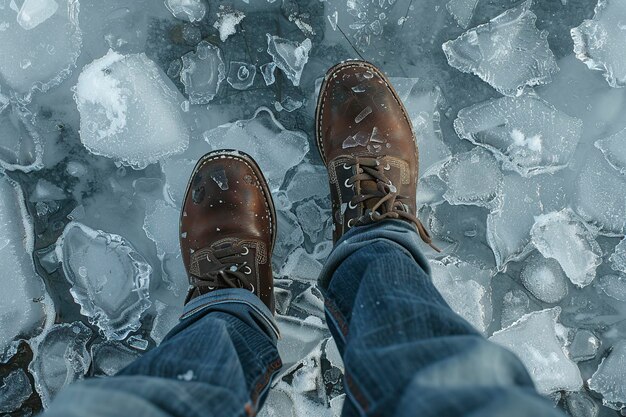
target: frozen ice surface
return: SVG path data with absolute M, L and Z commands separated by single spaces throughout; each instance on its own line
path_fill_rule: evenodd
M 79 12 L 79 2 L 75 0 L 25 0 L 17 14 L 7 6 L 0 13 L 0 70 L 0 78 L 12 90 L 21 96 L 28 96 L 32 89 L 45 92 L 68 78 L 81 52 L 82 38 L 78 22 Z
M 123 345 L 122 343 L 115 341 L 105 341 L 92 345 L 91 350 L 91 354 L 96 375 L 102 375 L 111 376 L 117 373 L 129 364 L 140 357 L 140 353 Z
M 298 100 L 296 100 L 287 94 L 280 102 L 276 101 L 274 102 L 274 106 L 277 111 L 283 111 L 292 112 L 302 107 L 305 102 Z
M 622 174 L 626 175 L 626 129 L 624 129 L 619 132 L 607 138 L 598 141 L 594 144 L 596 148 L 600 149 L 608 163 Z
M 615 275 L 609 274 L 601 276 L 597 279 L 595 284 L 607 295 L 617 300 L 622 302 L 626 302 L 626 275 Z
M 213 26 L 219 31 L 220 41 L 225 42 L 228 37 L 236 33 L 236 26 L 245 18 L 245 14 L 239 11 L 235 10 L 227 10 L 222 6 L 217 14 L 218 19 L 216 21 Z
M 302 163 L 297 166 L 296 171 L 287 188 L 286 193 L 289 200 L 294 203 L 310 198 L 323 199 L 327 199 L 329 194 L 328 175 L 325 167 L 318 165 L 304 164 Z
M 598 151 L 589 153 L 585 160 L 584 165 L 576 181 L 573 199 L 573 208 L 584 220 L 591 223 L 600 228 L 602 233 L 610 235 L 623 235 L 626 230 L 626 177 L 611 167 Z
M 462 28 L 465 29 L 469 26 L 472 17 L 476 6 L 479 0 L 451 0 L 445 5 L 448 11 Z
M 489 270 L 483 270 L 456 259 L 447 257 L 442 260 L 432 260 L 430 264 L 432 269 L 432 279 L 435 286 L 452 309 L 485 335 L 492 318 L 491 290 L 490 285 L 491 274 Z
M 289 255 L 294 256 L 294 249 L 302 245 L 304 241 L 304 235 L 297 218 L 294 214 L 289 211 L 281 211 L 277 211 L 277 230 L 278 228 L 276 243 L 272 258 L 272 262 L 275 270 L 279 270 Z
M 569 413 L 572 417 L 598 417 L 600 409 L 599 405 L 586 393 L 583 391 L 577 392 L 567 393 L 565 400 L 566 408 Z
M 524 262 L 520 275 L 522 283 L 535 298 L 547 303 L 556 303 L 563 299 L 567 294 L 568 290 L 567 281 L 567 277 L 558 262 L 550 258 L 546 258 L 540 253 L 534 251 Z
M 613 270 L 622 272 L 626 274 L 626 237 L 617 244 L 614 251 L 609 258 L 609 261 Z
M 256 73 L 256 66 L 248 63 L 236 61 L 231 61 L 226 81 L 235 89 L 240 90 L 244 90 L 248 88 L 253 85 Z
M 549 211 L 561 209 L 565 203 L 565 197 L 563 180 L 556 176 L 547 174 L 524 178 L 514 173 L 509 173 L 504 176 L 501 196 L 498 202 L 497 208 L 490 213 L 487 220 L 487 237 L 489 244 L 493 251 L 498 268 L 502 268 L 508 261 L 521 258 L 530 251 L 530 231 L 535 221 L 534 217 Z
M 312 242 L 317 243 L 322 238 L 325 224 L 329 217 L 329 212 L 324 210 L 317 205 L 312 199 L 299 205 L 295 211 L 302 229 Z
M 507 292 L 504 296 L 502 304 L 501 325 L 502 329 L 508 327 L 530 311 L 530 300 L 527 294 L 523 291 L 519 289 L 515 289 L 515 290 Z
M 180 73 L 180 81 L 184 84 L 185 92 L 188 96 L 191 104 L 207 104 L 212 100 L 218 92 L 221 84 L 225 77 L 225 66 L 222 58 L 220 49 L 214 45 L 206 41 L 201 41 L 196 48 L 196 52 L 190 52 L 182 56 L 183 67 Z
M 32 223 L 25 206 L 21 190 L 17 184 L 0 172 L 0 263 L 3 269 L 0 289 L 0 362 L 16 347 L 13 341 L 23 337 L 29 337 L 35 335 L 46 322 L 49 315 L 54 315 L 54 309 L 46 293 L 43 282 L 37 273 L 33 261 L 32 254 L 34 250 L 34 233 Z
M 576 57 L 586 64 L 590 69 L 601 71 L 611 87 L 623 87 L 626 83 L 626 50 L 623 45 L 626 34 L 626 28 L 623 23 L 626 19 L 626 4 L 619 0 L 599 0 L 596 6 L 593 19 L 583 21 L 581 25 L 571 30 L 571 35 L 574 42 L 574 50 Z
M 618 410 L 626 404 L 626 385 L 623 383 L 626 378 L 626 341 L 620 341 L 613 346 L 608 356 L 602 360 L 597 370 L 592 376 L 588 383 L 590 389 L 601 394 L 603 398 L 602 400 L 605 405 Z
M 316 281 L 317 280 L 322 269 L 322 264 L 302 248 L 297 248 L 289 255 L 285 263 L 280 270 L 280 275 L 290 279 L 293 279 L 306 282 Z
M 24 172 L 28 172 L 39 169 L 43 167 L 43 150 L 42 139 L 31 122 L 31 114 L 25 109 L 15 105 L 9 105 L 7 100 L 7 105 L 4 107 L 0 101 L 0 167 L 9 170 L 19 170 Z
M 581 329 L 576 332 L 569 346 L 568 347 L 569 355 L 573 360 L 577 362 L 589 360 L 595 357 L 601 342 L 592 332 L 586 329 Z
M 75 90 L 75 97 L 80 115 L 80 139 L 87 149 L 96 154 L 108 157 L 137 169 L 141 169 L 166 157 L 184 151 L 189 144 L 189 132 L 182 116 L 180 104 L 184 99 L 174 85 L 158 66 L 144 54 L 121 55 L 111 50 L 105 56 L 84 67 Z
M 0 380 L 0 413 L 9 413 L 18 410 L 26 399 L 27 400 L 33 393 L 30 381 L 26 373 L 23 369 L 16 369 Z
M 60 200 L 67 198 L 65 192 L 59 187 L 49 181 L 43 179 L 39 179 L 36 184 L 34 189 L 29 198 L 29 201 L 32 202 L 53 201 Z
M 264 106 L 257 110 L 252 118 L 247 120 L 241 120 L 223 125 L 204 133 L 204 138 L 212 150 L 219 149 L 236 149 L 251 155 L 259 165 L 272 191 L 276 191 L 281 186 L 287 171 L 301 162 L 309 149 L 307 136 L 301 132 L 288 130 L 278 122 L 271 111 Z M 280 148 L 280 152 L 275 151 Z
M 44 407 L 48 406 L 53 398 L 61 388 L 83 377 L 90 367 L 91 358 L 86 349 L 86 345 L 92 335 L 92 331 L 81 322 L 56 324 L 45 333 L 29 341 L 34 357 L 28 368 L 35 381 L 35 388 L 41 398 Z
M 460 137 L 491 150 L 497 158 L 502 161 L 504 167 L 518 172 L 522 175 L 527 176 L 559 170 L 568 164 L 580 139 L 582 130 L 582 121 L 562 113 L 540 98 L 531 94 L 516 98 L 506 97 L 490 100 L 461 110 L 454 122 L 455 130 Z
M 160 164 L 166 180 L 166 188 L 168 196 L 175 204 L 177 208 L 181 208 L 188 182 L 192 172 L 196 164 L 196 160 L 173 158 L 171 158 L 164 161 Z
M 178 306 L 170 306 L 158 300 L 155 300 L 156 316 L 153 323 L 153 326 L 150 333 L 150 336 L 158 346 L 170 330 L 179 323 L 179 319 L 182 314 L 182 305 Z
M 272 60 L 272 62 L 265 64 L 261 65 L 260 68 L 261 73 L 264 79 L 265 84 L 269 86 L 270 85 L 272 85 L 275 81 L 275 75 L 276 65 Z
M 531 238 L 534 245 L 544 257 L 555 259 L 561 266 L 565 273 L 572 282 L 580 288 L 590 284 L 596 277 L 596 269 L 602 262 L 602 251 L 595 239 L 595 235 L 589 229 L 571 210 L 565 209 L 558 212 L 552 212 L 538 216 L 531 230 Z
M 146 340 L 136 335 L 134 335 L 129 337 L 126 341 L 128 345 L 138 350 L 145 351 L 147 348 L 149 344 L 150 343 Z
M 539 31 L 535 26 L 536 16 L 530 9 L 532 1 L 528 0 L 517 7 L 511 9 L 496 17 L 486 24 L 481 25 L 465 33 L 458 38 L 444 43 L 443 48 L 449 64 L 463 72 L 474 73 L 501 93 L 508 96 L 518 96 L 522 94 L 526 86 L 546 84 L 551 81 L 551 75 L 559 70 L 553 54 L 548 45 L 546 31 Z
M 192 22 L 196 22 L 202 20 L 206 13 L 207 8 L 203 0 L 165 0 L 165 5 L 172 14 L 175 17 L 179 19 Z
M 558 391 L 577 391 L 582 388 L 583 383 L 579 368 L 565 354 L 563 348 L 564 342 L 557 337 L 561 332 L 561 325 L 556 322 L 561 311 L 559 307 L 528 313 L 509 327 L 494 333 L 489 340 L 499 344 L 515 353 L 526 367 L 534 381 L 539 393 L 545 395 Z
M 143 227 L 148 237 L 155 242 L 157 249 L 157 253 L 161 258 L 166 254 L 180 255 L 179 236 L 179 220 L 180 214 L 179 210 L 166 203 L 162 200 L 157 200 L 151 210 L 149 207 L 148 212 L 145 218 Z
M 296 319 L 295 317 L 277 315 L 276 319 L 281 332 L 281 338 L 278 342 L 278 349 L 283 362 L 283 369 L 288 369 L 294 364 L 302 359 L 319 346 L 325 335 L 328 335 L 328 330 L 318 321 Z
M 471 151 L 454 155 L 443 165 L 439 175 L 448 187 L 443 196 L 450 204 L 470 204 L 490 208 L 494 199 L 498 196 L 502 186 L 503 176 L 498 161 L 489 152 L 477 146 Z
M 63 270 L 67 279 L 72 286 L 70 291 L 74 299 L 81 307 L 81 313 L 88 317 L 90 322 L 98 326 L 107 339 L 120 340 L 139 328 L 141 316 L 150 306 L 148 290 L 152 268 L 140 254 L 121 236 L 91 229 L 83 224 L 72 222 L 67 225 L 57 243 L 56 249 L 58 258 L 62 260 Z
M 295 87 L 299 85 L 302 72 L 308 60 L 310 51 L 312 47 L 312 42 L 308 38 L 299 44 L 297 42 L 286 39 L 280 37 L 267 34 L 268 45 L 267 52 L 271 55 L 276 66 L 281 69 Z

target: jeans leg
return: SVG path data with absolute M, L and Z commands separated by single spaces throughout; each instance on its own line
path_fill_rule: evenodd
M 89 380 L 73 385 L 59 394 L 46 413 L 45 417 L 58 416 L 139 416 L 160 417 L 253 416 L 264 402 L 272 377 L 282 366 L 276 346 L 278 331 L 271 313 L 259 299 L 248 291 L 239 289 L 217 290 L 196 299 L 187 305 L 180 323 L 170 332 L 161 345 L 147 353 L 113 377 Z
M 549 402 L 537 394 L 526 370 L 514 354 L 486 340 L 468 323 L 452 311 L 431 282 L 426 260 L 419 252 L 416 233 L 407 222 L 388 221 L 352 230 L 336 245 L 319 279 L 325 294 L 328 324 L 344 359 L 347 396 L 344 415 L 425 416 L 563 416 Z

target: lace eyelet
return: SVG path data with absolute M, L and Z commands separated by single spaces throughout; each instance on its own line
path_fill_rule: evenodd
M 391 169 L 390 164 L 386 164 L 386 165 L 383 169 L 387 171 L 389 171 Z
M 344 183 L 344 186 L 347 188 L 353 188 L 353 185 L 348 183 L 350 179 L 349 177 Z
M 255 288 L 253 284 L 251 282 L 250 284 L 252 288 L 250 291 L 253 293 L 255 292 Z
M 354 219 L 350 219 L 347 224 L 348 229 L 349 228 L 353 227 L 354 221 Z
M 350 209 L 354 209 L 357 208 L 357 205 L 353 205 L 351 201 L 350 201 L 348 205 L 348 206 Z
M 251 268 L 247 266 L 245 266 L 244 269 L 244 274 L 246 275 L 250 275 L 252 272 Z M 247 272 L 246 270 L 247 268 Z
M 350 170 L 351 168 L 351 167 L 344 163 L 343 166 L 344 169 L 346 170 Z
M 245 252 L 244 252 L 240 255 L 244 256 L 248 254 L 249 252 L 249 251 L 248 247 L 244 246 L 243 248 L 245 249 Z

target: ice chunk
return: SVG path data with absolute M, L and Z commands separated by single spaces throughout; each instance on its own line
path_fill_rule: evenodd
M 196 161 L 188 159 L 169 158 L 161 163 L 161 168 L 165 176 L 167 194 L 175 204 L 177 208 L 181 208 L 188 182 L 192 172 L 196 164 Z
M 311 39 L 306 38 L 300 45 L 296 42 L 267 34 L 268 45 L 267 52 L 271 55 L 276 66 L 283 71 L 294 86 L 298 86 L 304 67 L 308 60 L 310 51 L 312 47 Z
M 85 67 L 79 77 L 75 92 L 75 97 L 81 117 L 80 139 L 87 149 L 96 154 L 108 157 L 137 169 L 141 169 L 170 155 L 182 152 L 187 148 L 189 140 L 188 128 L 183 120 L 180 104 L 184 99 L 174 85 L 157 65 L 143 54 L 120 55 L 110 49 L 106 56 L 94 61 Z
M 626 302 L 626 276 L 622 275 L 604 275 L 598 278 L 595 285 L 597 285 L 606 295 L 615 299 L 619 301 Z
M 313 243 L 317 243 L 323 236 L 325 221 L 330 217 L 329 213 L 323 210 L 313 201 L 309 200 L 299 205 L 296 209 L 296 214 L 303 231 Z
M 218 20 L 214 23 L 213 27 L 218 29 L 221 41 L 225 42 L 228 37 L 236 33 L 236 26 L 245 18 L 245 14 L 239 11 L 235 10 L 227 10 L 224 6 L 220 6 L 220 10 L 217 14 Z
M 599 405 L 584 391 L 568 393 L 567 394 L 565 401 L 567 412 L 573 417 L 598 417 L 600 409 Z
M 43 150 L 42 139 L 31 122 L 32 115 L 26 110 L 20 106 L 13 105 L 9 105 L 7 100 L 7 105 L 3 107 L 0 102 L 0 167 L 9 170 L 19 170 L 24 172 L 28 172 L 39 169 L 43 167 Z
M 450 204 L 469 204 L 481 206 L 488 208 L 492 206 L 492 202 L 498 195 L 502 186 L 503 176 L 497 161 L 489 152 L 477 147 L 471 151 L 455 155 L 443 165 L 439 175 L 448 187 L 443 196 Z
M 626 175 L 626 129 L 624 129 L 619 132 L 607 138 L 595 142 L 595 147 L 601 150 L 605 158 L 611 166 L 620 171 L 620 173 Z
M 286 193 L 289 200 L 294 203 L 304 200 L 311 197 L 318 199 L 327 199 L 329 194 L 328 176 L 326 168 L 319 165 L 303 164 L 299 164 L 294 175 L 288 185 Z
M 538 299 L 547 303 L 557 303 L 567 295 L 568 289 L 566 276 L 558 262 L 553 259 L 547 259 L 540 253 L 535 252 L 525 260 L 520 275 L 523 285 Z
M 96 375 L 101 375 L 112 376 L 116 374 L 125 367 L 140 357 L 140 354 L 136 351 L 125 346 L 121 343 L 116 341 L 105 341 L 92 345 L 91 350 L 91 355 L 93 359 L 94 369 Z
M 278 233 L 276 241 L 276 244 L 272 258 L 272 262 L 275 270 L 279 270 L 289 255 L 294 256 L 293 251 L 304 243 L 304 235 L 296 216 L 289 211 L 277 211 L 277 217 Z
M 273 62 L 272 62 L 262 65 L 261 64 L 260 70 L 264 79 L 266 85 L 268 86 L 274 83 L 275 81 L 275 74 L 276 64 Z
M 539 31 L 535 26 L 536 16 L 530 9 L 533 0 L 528 0 L 496 17 L 488 23 L 479 26 L 465 33 L 458 38 L 444 43 L 443 48 L 450 65 L 463 72 L 474 73 L 501 93 L 508 96 L 518 96 L 522 94 L 526 86 L 546 84 L 551 81 L 551 75 L 559 70 L 553 54 L 548 45 L 546 31 Z
M 561 266 L 565 273 L 572 282 L 579 287 L 583 287 L 589 284 L 595 279 L 596 269 L 602 262 L 602 251 L 595 239 L 594 235 L 588 228 L 584 222 L 580 221 L 574 213 L 568 209 L 557 212 L 553 212 L 538 216 L 531 230 L 531 238 L 534 245 L 545 257 L 555 259 Z
M 180 73 L 180 81 L 184 84 L 185 92 L 188 96 L 191 104 L 207 104 L 212 100 L 218 92 L 221 84 L 225 77 L 225 66 L 221 54 L 220 49 L 206 41 L 201 41 L 196 48 L 196 52 L 190 52 L 182 56 L 183 67 Z
M 13 341 L 19 338 L 34 336 L 46 322 L 47 316 L 54 315 L 54 309 L 45 291 L 44 284 L 35 269 L 32 256 L 34 249 L 34 233 L 31 220 L 27 213 L 22 193 L 18 185 L 0 172 L 0 263 L 3 269 L 0 285 L 0 361 L 4 360 L 15 347 Z
M 148 213 L 145 218 L 143 227 L 148 237 L 155 242 L 157 249 L 157 253 L 161 258 L 166 254 L 171 254 L 180 255 L 179 236 L 179 220 L 180 214 L 179 210 L 169 205 L 162 200 L 158 200 L 154 205 L 153 210 Z
M 66 198 L 65 192 L 61 188 L 50 182 L 44 179 L 37 180 L 37 182 L 33 191 L 29 197 L 29 202 L 36 202 L 49 201 L 62 200 Z
M 126 342 L 130 346 L 138 350 L 140 350 L 144 351 L 148 348 L 149 342 L 139 336 L 135 335 L 133 335 L 128 338 Z
M 16 369 L 8 374 L 1 380 L 0 387 L 0 413 L 9 413 L 18 410 L 26 399 L 27 400 L 33 393 L 30 381 L 26 373 L 23 369 Z
M 227 82 L 234 88 L 238 90 L 243 90 L 247 89 L 252 86 L 255 78 L 256 72 L 256 66 L 251 64 L 235 61 L 231 61 L 229 70 L 227 78 Z
M 150 334 L 150 336 L 154 341 L 158 346 L 169 332 L 169 331 L 179 323 L 179 319 L 182 314 L 182 306 L 170 306 L 157 300 L 155 301 L 156 315 Z
M 296 100 L 287 94 L 280 102 L 276 101 L 274 102 L 274 106 L 277 111 L 283 111 L 292 112 L 302 107 L 304 103 L 303 101 Z
M 485 334 L 492 318 L 491 290 L 490 285 L 491 274 L 489 270 L 483 270 L 454 258 L 448 257 L 441 260 L 432 260 L 431 263 L 433 283 L 446 301 L 454 311 L 464 318 L 481 332 Z
M 623 235 L 626 230 L 626 178 L 611 167 L 598 152 L 590 152 L 585 161 L 576 183 L 576 187 L 573 199 L 573 207 L 582 218 L 600 228 L 603 233 L 611 235 Z
M 303 320 L 288 316 L 282 316 L 278 315 L 276 318 L 281 330 L 281 338 L 278 343 L 278 349 L 283 362 L 283 369 L 289 369 L 295 363 L 300 361 L 319 346 L 324 337 L 329 332 L 321 322 L 314 322 L 310 320 Z
M 498 202 L 498 208 L 490 213 L 487 220 L 487 238 L 490 246 L 493 250 L 498 268 L 502 268 L 508 261 L 522 258 L 530 249 L 530 231 L 535 221 L 534 217 L 546 212 L 561 209 L 565 203 L 564 179 L 551 175 L 539 175 L 528 178 L 524 178 L 514 173 L 504 175 L 502 192 Z
M 501 323 L 502 328 L 506 328 L 521 318 L 521 317 L 530 312 L 530 300 L 528 296 L 524 291 L 517 289 L 506 293 L 503 298 L 502 306 Z
M 574 42 L 574 50 L 576 57 L 587 65 L 590 69 L 602 71 L 605 78 L 612 87 L 623 87 L 626 83 L 626 51 L 624 47 L 624 40 L 625 32 L 624 21 L 626 21 L 626 4 L 619 0 L 599 0 L 595 8 L 595 13 L 592 20 L 584 20 L 581 25 L 576 28 L 571 29 L 571 35 Z
M 590 389 L 601 394 L 603 398 L 603 404 L 610 407 L 618 410 L 626 404 L 626 386 L 624 383 L 626 376 L 626 341 L 623 340 L 616 343 L 607 357 L 602 360 L 597 370 L 592 376 L 588 383 Z
M 307 282 L 315 281 L 317 280 L 322 269 L 322 264 L 310 255 L 302 248 L 296 248 L 289 256 L 280 271 L 280 275 L 287 278 Z
M 196 22 L 202 20 L 206 13 L 207 8 L 203 0 L 165 0 L 165 5 L 170 12 L 177 18 L 185 21 Z
M 609 258 L 610 263 L 613 270 L 622 272 L 626 274 L 626 237 L 617 244 L 612 255 Z
M 24 0 L 17 17 L 7 9 L 0 12 L 0 77 L 5 84 L 20 95 L 28 95 L 33 90 L 47 91 L 68 78 L 81 52 L 82 38 L 78 23 L 79 5 L 78 0 Z
M 84 377 L 90 366 L 91 358 L 86 349 L 86 345 L 92 335 L 92 331 L 81 322 L 56 324 L 45 333 L 29 341 L 33 354 L 33 359 L 28 368 L 35 381 L 35 388 L 41 398 L 44 408 L 48 406 L 50 402 L 62 387 Z
M 576 331 L 571 343 L 568 347 L 571 359 L 577 362 L 589 360 L 595 357 L 600 345 L 600 341 L 591 331 L 584 329 Z
M 204 138 L 212 150 L 217 149 L 237 149 L 245 152 L 253 157 L 260 166 L 267 180 L 272 191 L 276 191 L 281 185 L 287 171 L 292 167 L 300 163 L 308 151 L 309 147 L 307 136 L 302 132 L 286 130 L 275 118 L 272 112 L 264 107 L 260 107 L 251 119 L 238 121 L 220 126 L 204 133 Z M 280 152 L 275 151 L 280 148 Z
M 582 122 L 559 111 L 546 102 L 535 96 L 527 95 L 517 98 L 505 97 L 491 100 L 461 110 L 454 122 L 455 130 L 460 137 L 491 150 L 497 158 L 502 161 L 504 167 L 518 172 L 522 175 L 527 176 L 559 170 L 568 164 L 581 136 Z
M 57 243 L 56 249 L 58 258 L 62 260 L 63 270 L 67 279 L 72 286 L 70 291 L 74 299 L 81 307 L 81 313 L 88 317 L 91 323 L 99 327 L 107 339 L 120 340 L 139 328 L 141 315 L 150 307 L 148 290 L 152 268 L 140 254 L 121 236 L 91 229 L 83 224 L 72 222 L 67 225 Z
M 561 310 L 558 306 L 550 309 L 529 313 L 506 329 L 495 332 L 489 340 L 499 344 L 515 353 L 526 367 L 534 381 L 539 393 L 545 395 L 561 390 L 570 391 L 576 391 L 582 388 L 583 381 L 578 367 L 565 354 L 563 350 L 563 343 L 558 337 L 562 326 L 556 322 Z
M 479 0 L 451 0 L 445 5 L 448 11 L 462 28 L 465 29 L 469 26 L 470 22 L 476 6 Z

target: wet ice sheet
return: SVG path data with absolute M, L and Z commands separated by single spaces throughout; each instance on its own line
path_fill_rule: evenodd
M 75 97 L 81 117 L 81 141 L 93 153 L 106 156 L 133 168 L 140 169 L 165 157 L 185 150 L 189 141 L 188 126 L 183 122 L 181 106 L 182 96 L 162 70 L 144 54 L 121 55 L 111 50 L 105 56 L 94 61 L 83 69 L 77 84 Z
M 603 71 L 603 75 L 612 87 L 623 87 L 626 83 L 626 50 L 624 46 L 624 38 L 626 31 L 624 24 L 626 17 L 626 4 L 618 0 L 598 0 L 593 19 L 584 21 L 581 25 L 571 30 L 571 35 L 574 42 L 574 50 L 576 57 L 586 64 L 590 69 Z
M 23 369 L 18 369 L 13 371 L 0 380 L 0 412 L 7 413 L 18 410 L 24 401 L 28 399 L 33 393 L 30 381 L 26 373 Z
M 626 129 L 625 129 L 607 138 L 595 142 L 595 147 L 601 150 L 605 158 L 611 166 L 626 176 Z
M 69 223 L 57 243 L 57 256 L 62 262 L 65 275 L 72 287 L 70 291 L 74 299 L 81 307 L 81 311 L 93 324 L 97 325 L 107 338 L 117 340 L 124 339 L 130 332 L 138 329 L 140 325 L 140 318 L 145 310 L 149 308 L 151 304 L 148 298 L 148 289 L 152 268 L 140 254 L 121 236 L 91 229 L 79 223 Z
M 559 70 L 553 54 L 548 45 L 546 31 L 539 31 L 535 26 L 536 16 L 530 9 L 532 2 L 529 0 L 491 20 L 488 24 L 481 25 L 465 33 L 460 37 L 443 45 L 443 49 L 450 65 L 464 72 L 474 73 L 501 93 L 508 96 L 520 96 L 526 86 L 545 84 L 551 81 L 551 75 Z
M 592 390 L 602 394 L 604 404 L 616 409 L 619 409 L 626 404 L 626 388 L 623 383 L 626 373 L 626 342 L 622 341 L 614 345 L 608 356 L 602 362 L 589 381 L 589 388 Z
M 504 167 L 516 171 L 525 176 L 546 172 L 553 172 L 566 166 L 570 160 L 581 136 L 583 122 L 559 111 L 538 97 L 529 95 L 516 98 L 505 97 L 492 100 L 461 110 L 454 122 L 455 130 L 460 137 L 490 150 L 504 163 Z

